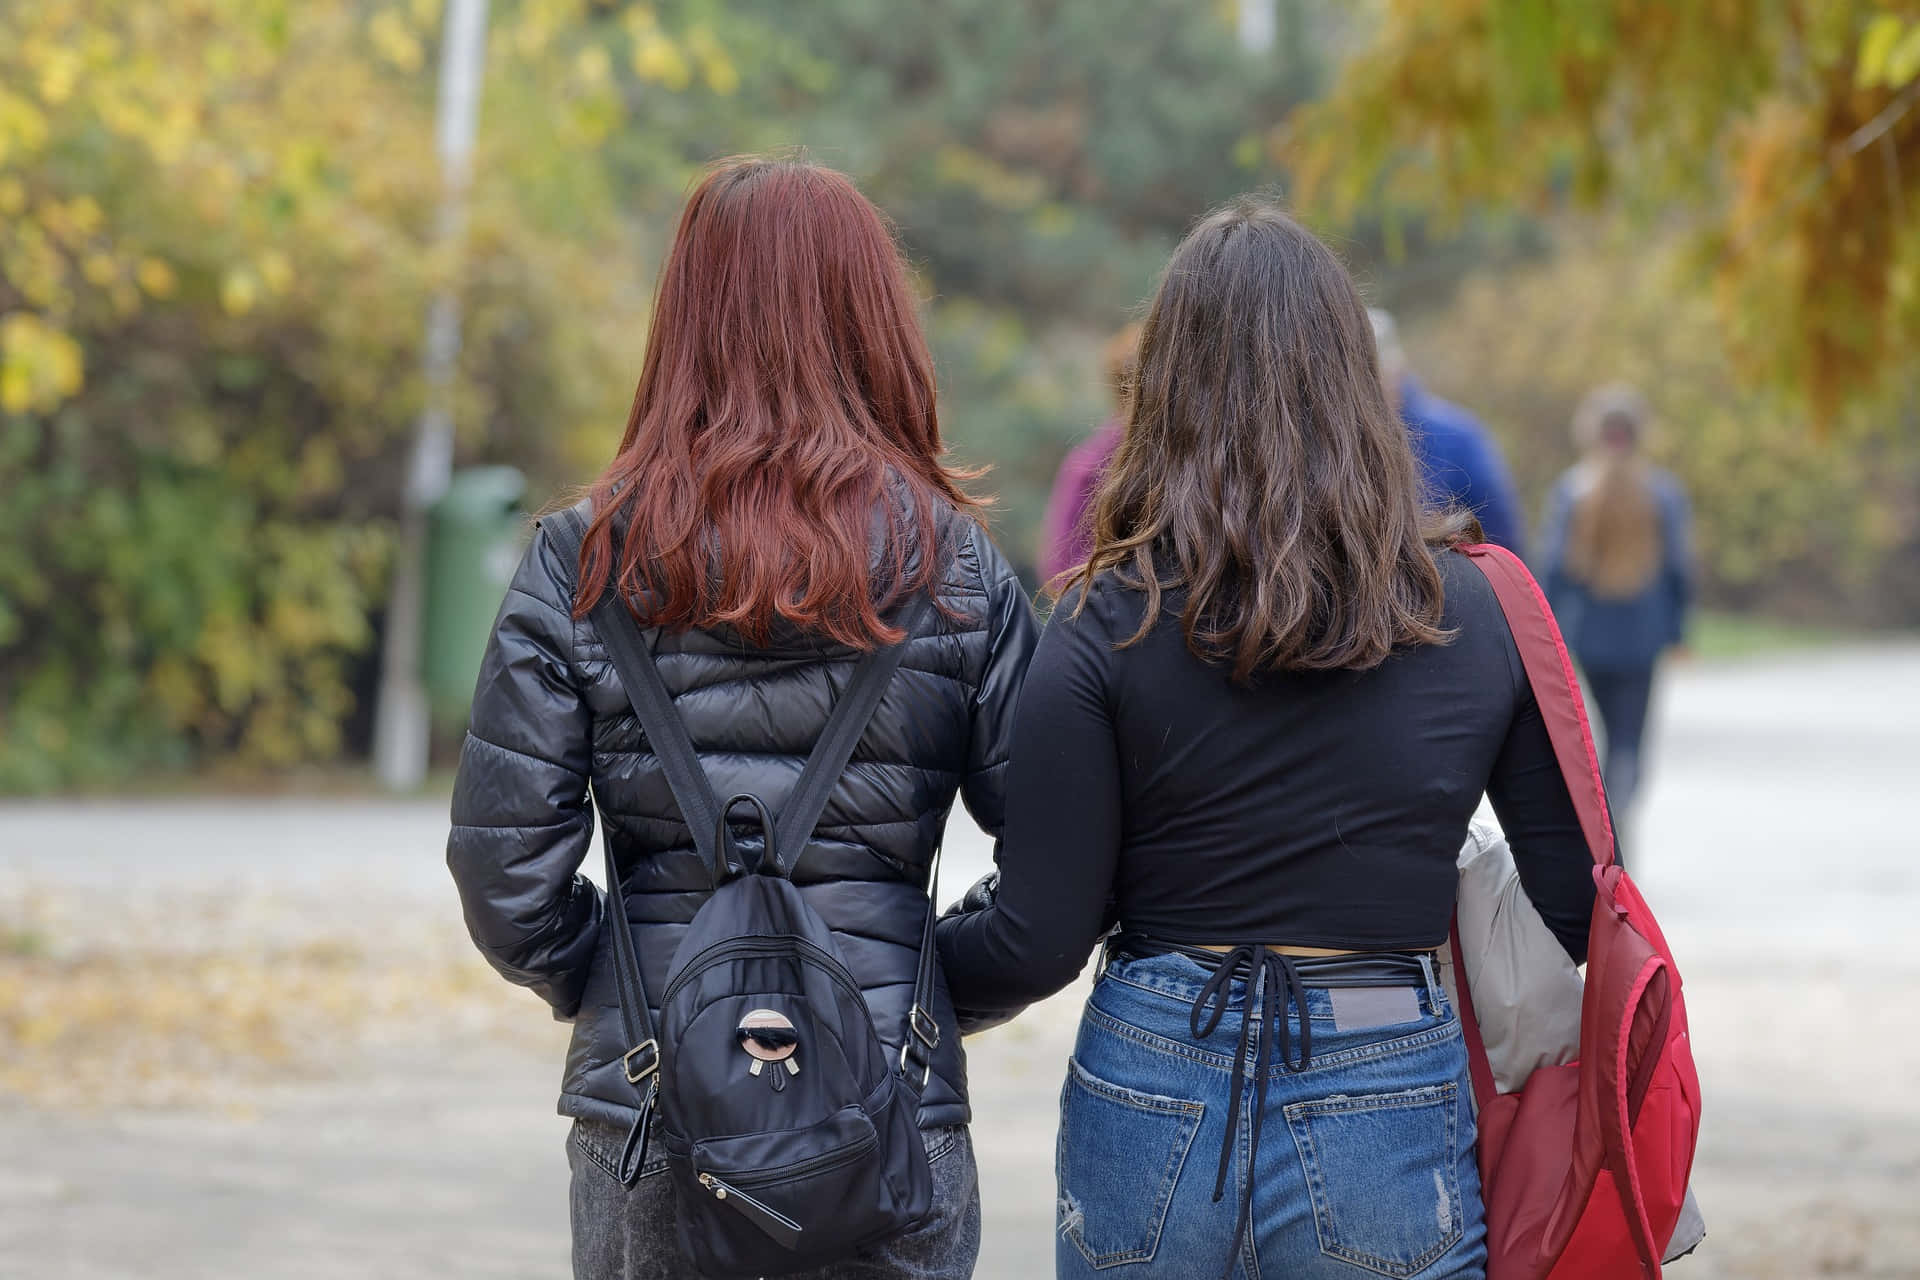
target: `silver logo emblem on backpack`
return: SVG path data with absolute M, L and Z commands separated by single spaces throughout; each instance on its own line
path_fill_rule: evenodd
M 762 1008 L 751 1010 L 741 1018 L 735 1035 L 740 1046 L 753 1059 L 748 1074 L 757 1077 L 762 1075 L 768 1063 L 778 1064 L 785 1071 L 777 1070 L 772 1073 L 771 1083 L 776 1092 L 784 1089 L 786 1077 L 799 1075 L 800 1069 L 795 1057 L 798 1046 L 798 1034 L 792 1021 L 777 1011 Z

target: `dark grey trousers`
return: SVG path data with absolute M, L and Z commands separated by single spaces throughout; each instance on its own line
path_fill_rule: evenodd
M 606 1124 L 576 1120 L 568 1141 L 571 1188 L 572 1253 L 575 1280 L 683 1280 L 696 1274 L 677 1248 L 675 1193 L 665 1173 L 665 1154 L 657 1139 L 632 1190 L 623 1187 L 613 1172 L 625 1134 Z M 970 1137 L 964 1125 L 929 1129 L 924 1134 L 933 1174 L 934 1213 L 923 1225 L 898 1238 L 795 1280 L 966 1280 L 973 1275 L 980 1245 L 981 1217 L 977 1172 Z

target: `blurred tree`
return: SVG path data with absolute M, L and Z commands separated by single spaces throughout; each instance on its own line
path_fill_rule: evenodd
M 644 94 L 730 92 L 738 78 L 721 49 L 694 30 L 668 32 L 645 6 L 542 0 L 500 6 L 468 254 L 460 263 L 424 251 L 434 192 L 425 67 L 437 0 L 17 0 L 0 9 L 0 562 L 0 791 L 108 781 L 132 768 L 224 757 L 277 766 L 334 755 L 351 706 L 350 666 L 368 646 L 385 570 L 406 434 L 418 403 L 420 320 L 431 285 L 454 272 L 469 299 L 460 416 L 465 450 L 508 455 L 551 479 L 580 475 L 577 436 L 617 422 L 644 307 L 642 257 L 618 219 L 600 148 Z
M 893 216 L 926 284 L 948 437 L 968 461 L 994 463 L 995 529 L 1015 556 L 1029 557 L 1052 473 L 1066 447 L 1111 410 L 1096 352 L 1145 297 L 1174 243 L 1210 205 L 1272 178 L 1259 144 L 1266 130 L 1321 88 L 1326 49 L 1344 30 L 1344 7 L 1330 0 L 1279 0 L 1275 47 L 1252 55 L 1237 41 L 1235 4 L 1196 5 L 1187 0 L 953 0 L 915 8 L 909 21 L 890 0 L 735 0 L 728 44 L 755 68 L 726 116 L 710 112 L 686 134 L 692 154 L 804 146 L 814 159 L 847 170 Z
M 1260 138 L 1319 84 L 1322 49 L 1346 24 L 1336 0 L 1277 0 L 1277 44 L 1256 57 L 1236 45 L 1232 0 L 956 0 L 902 14 L 882 0 L 496 0 L 469 234 L 461 257 L 428 249 L 436 178 L 430 143 L 431 64 L 441 0 L 9 0 L 0 6 L 0 578 L 0 791 L 110 782 L 130 770 L 222 760 L 277 767 L 337 755 L 378 618 L 408 434 L 419 404 L 420 318 L 436 284 L 456 280 L 466 308 L 458 414 L 461 455 L 527 467 L 540 494 L 590 475 L 616 442 L 644 337 L 650 271 L 690 177 L 714 155 L 794 144 L 851 173 L 895 216 L 924 281 L 950 436 L 965 458 L 999 465 L 997 529 L 1016 556 L 1026 552 L 1059 453 L 1107 409 L 1094 351 L 1146 290 L 1174 240 L 1207 205 L 1267 177 Z
M 1337 218 L 1365 207 L 1462 209 L 1478 203 L 1545 209 L 1567 195 L 1592 205 L 1606 200 L 1645 216 L 1680 204 L 1704 210 L 1697 257 L 1715 273 L 1721 331 L 1740 369 L 1803 394 L 1817 422 L 1834 421 L 1843 404 L 1867 400 L 1905 372 L 1900 356 L 1920 330 L 1920 4 L 1882 0 L 1384 0 L 1371 43 L 1344 66 L 1330 96 L 1303 109 L 1269 141 L 1296 166 L 1305 197 Z
M 1553 479 L 1576 457 L 1569 426 L 1578 400 L 1599 382 L 1622 378 L 1642 388 L 1656 408 L 1653 451 L 1682 478 L 1692 497 L 1705 599 L 1721 607 L 1786 615 L 1809 621 L 1915 625 L 1920 614 L 1920 441 L 1872 428 L 1858 411 L 1835 424 L 1836 439 L 1825 445 L 1807 429 L 1805 413 L 1779 395 L 1742 387 L 1725 359 L 1720 322 L 1711 298 L 1684 285 L 1690 267 L 1676 235 L 1654 240 L 1582 225 L 1564 230 L 1560 252 L 1542 263 L 1474 277 L 1462 286 L 1452 304 L 1409 327 L 1408 346 L 1437 389 L 1473 404 L 1500 437 L 1536 519 Z

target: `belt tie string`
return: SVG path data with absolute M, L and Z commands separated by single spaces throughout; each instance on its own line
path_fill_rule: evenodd
M 1242 1193 L 1225 1275 L 1230 1278 L 1250 1224 L 1253 1170 L 1261 1142 L 1274 1038 L 1280 1039 L 1280 1064 L 1291 1073 L 1305 1070 L 1311 1059 L 1311 1022 L 1307 1008 L 1306 991 L 1293 958 L 1261 946 L 1243 945 L 1226 954 L 1200 991 L 1191 1010 L 1190 1026 L 1196 1039 L 1206 1039 L 1216 1030 L 1230 1003 L 1232 982 L 1244 978 L 1248 997 L 1234 1059 L 1226 1133 L 1220 1156 L 1212 1202 L 1222 1201 L 1231 1163 L 1246 1080 L 1246 1059 L 1256 1024 L 1264 1029 L 1257 1039 L 1248 1177 Z M 1301 1013 L 1300 1049 L 1297 1063 L 1292 1057 L 1291 1026 L 1287 1011 L 1290 998 Z M 1254 1015 L 1253 998 L 1257 986 L 1262 1000 L 1257 1020 Z

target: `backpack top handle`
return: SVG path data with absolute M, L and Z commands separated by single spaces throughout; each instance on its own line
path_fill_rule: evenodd
M 718 856 L 714 865 L 716 887 L 746 871 L 730 826 L 731 815 L 738 806 L 749 805 L 755 810 L 762 829 L 766 834 L 765 848 L 754 869 L 757 873 L 789 878 L 788 870 L 775 855 L 776 820 L 770 808 L 763 799 L 751 793 L 737 793 L 721 804 L 716 820 L 714 843 Z

